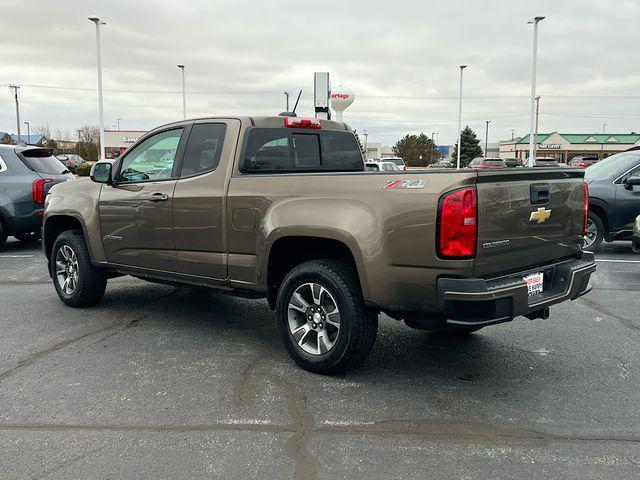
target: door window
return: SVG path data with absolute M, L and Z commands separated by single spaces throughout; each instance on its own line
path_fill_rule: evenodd
M 640 165 L 638 166 L 627 173 L 620 178 L 620 183 L 624 183 L 628 178 L 635 177 L 639 177 L 640 175 Z
M 124 158 L 117 181 L 122 182 L 138 182 L 163 180 L 171 178 L 176 154 L 183 130 L 182 128 L 166 131 L 154 135 L 148 138 L 128 152 Z
M 221 123 L 211 123 L 209 124 L 195 124 L 191 130 L 185 152 L 181 170 L 181 177 L 187 177 L 212 171 L 216 169 L 219 163 L 221 155 L 222 147 L 226 131 L 226 125 Z

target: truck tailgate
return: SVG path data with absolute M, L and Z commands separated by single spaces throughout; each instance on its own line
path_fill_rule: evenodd
M 478 203 L 478 239 L 475 270 L 476 276 L 486 278 L 494 275 L 520 271 L 551 263 L 560 259 L 570 257 L 580 251 L 582 244 L 582 229 L 584 210 L 584 170 L 564 169 L 518 169 L 488 171 L 478 171 L 477 185 Z

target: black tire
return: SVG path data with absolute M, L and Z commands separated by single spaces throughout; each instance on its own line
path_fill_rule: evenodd
M 0 220 L 0 247 L 2 247 L 5 243 L 7 239 L 8 235 L 7 229 L 1 217 Z
M 600 249 L 603 242 L 604 241 L 605 229 L 603 220 L 596 214 L 590 211 L 588 214 L 588 220 L 592 223 L 596 230 L 596 234 L 594 240 L 588 247 L 585 240 L 584 249 L 592 252 L 596 252 Z
M 31 233 L 18 234 L 14 235 L 15 238 L 22 242 L 27 243 L 35 242 L 40 240 L 40 232 L 29 232 Z
M 92 265 L 89 253 L 82 232 L 78 230 L 69 230 L 61 233 L 56 239 L 53 246 L 50 259 L 50 267 L 54 286 L 61 300 L 67 305 L 73 307 L 84 307 L 93 306 L 101 300 L 105 292 L 107 279 L 104 271 Z M 56 258 L 63 247 L 69 247 L 75 255 L 77 267 L 77 284 L 72 292 L 65 291 L 56 272 Z
M 304 369 L 321 374 L 330 374 L 348 370 L 361 363 L 372 350 L 377 335 L 378 323 L 376 312 L 366 306 L 364 302 L 357 274 L 354 268 L 342 262 L 333 260 L 317 260 L 303 263 L 291 270 L 282 283 L 279 289 L 276 302 L 277 326 L 285 347 L 292 358 Z M 289 304 L 295 292 L 309 282 L 322 286 L 329 294 L 331 300 L 339 310 L 339 330 L 331 348 L 325 352 L 312 355 L 299 346 L 289 326 Z M 329 324 L 325 322 L 326 333 L 329 332 Z M 327 311 L 327 317 L 331 317 Z

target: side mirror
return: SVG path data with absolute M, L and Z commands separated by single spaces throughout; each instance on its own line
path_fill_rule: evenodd
M 111 184 L 112 183 L 111 179 L 112 165 L 110 162 L 97 162 L 91 167 L 90 177 L 92 181 L 99 183 Z
M 634 186 L 640 186 L 640 176 L 632 176 L 628 178 L 624 181 L 625 189 L 630 190 L 632 190 Z

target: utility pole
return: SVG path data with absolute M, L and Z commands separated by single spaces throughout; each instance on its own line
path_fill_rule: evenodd
M 608 124 L 607 123 L 603 123 L 602 131 L 604 135 L 606 132 L 606 128 Z
M 286 107 L 285 111 L 288 112 L 289 112 L 289 102 L 290 92 L 286 91 L 285 90 L 284 94 L 286 98 Z
M 117 117 L 117 130 L 120 131 L 120 121 L 123 120 L 119 117 Z
M 515 129 L 511 128 L 513 129 L 509 129 L 511 130 L 511 140 L 513 141 L 514 139 Z
M 537 153 L 537 144 L 538 124 L 539 114 L 540 96 L 536 96 L 535 100 L 536 100 L 535 122 L 534 135 L 534 157 L 533 157 L 535 160 Z
M 26 144 L 29 145 L 30 143 L 30 122 L 28 121 L 23 122 L 26 124 L 27 128 L 27 139 Z
M 460 68 L 460 74 L 459 97 L 458 122 L 458 131 L 457 154 L 457 169 L 460 169 L 461 149 L 461 134 L 462 102 L 463 80 L 463 71 L 468 65 L 462 65 L 458 68 Z
M 177 66 L 181 71 L 182 82 L 183 110 L 183 119 L 186 119 L 186 93 L 185 72 L 185 66 L 181 64 L 177 65 Z
M 490 120 L 485 120 L 486 124 L 485 141 L 485 147 L 484 156 L 487 157 L 488 157 L 488 133 Z
M 536 139 L 534 134 L 535 124 L 535 108 L 536 86 L 537 52 L 538 24 L 546 17 L 539 16 L 528 22 L 528 23 L 534 25 L 533 40 L 532 71 L 531 83 L 530 112 L 530 127 L 529 150 L 529 158 L 526 166 L 533 167 L 535 164 L 535 143 Z
M 20 118 L 19 106 L 18 93 L 20 86 L 16 85 L 10 85 L 9 87 L 13 94 L 15 99 L 16 112 L 17 130 L 18 140 L 18 144 L 22 143 L 21 142 Z

